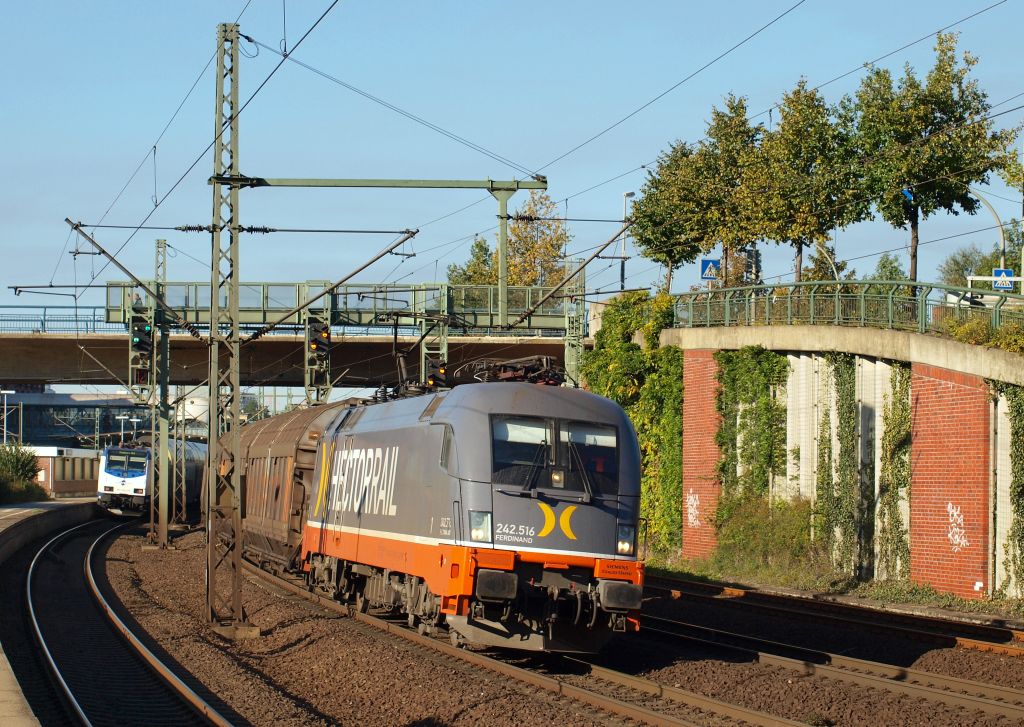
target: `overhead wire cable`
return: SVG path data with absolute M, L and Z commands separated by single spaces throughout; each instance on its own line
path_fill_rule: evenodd
M 800 0 L 768 22 L 725 51 L 661 93 L 593 136 L 540 167 L 538 171 L 542 171 L 574 153 L 607 133 L 655 103 L 659 100 L 729 55 L 766 30 L 805 3 L 807 0 Z
M 829 80 L 814 86 L 811 91 L 819 90 L 833 83 L 865 69 L 873 67 L 877 63 L 898 53 L 931 38 L 947 30 L 985 13 L 1007 2 L 1009 0 L 999 0 L 999 1 L 923 36 L 902 46 L 861 64 Z M 778 103 L 750 117 L 752 119 L 766 114 L 770 115 L 773 109 L 779 109 L 782 103 Z
M 927 39 L 934 36 L 937 33 L 942 32 L 963 23 L 999 6 L 1005 3 L 1007 0 L 1002 0 L 955 21 L 944 26 L 933 33 L 927 34 L 916 40 L 906 44 L 875 58 L 865 64 L 861 64 L 847 72 L 822 83 L 814 88 L 818 89 L 831 84 L 860 70 L 863 70 L 866 66 L 874 64 Z M 640 166 L 617 175 L 605 181 L 564 198 L 565 201 L 580 196 L 635 172 L 648 168 L 654 165 L 657 160 L 640 165 Z M 446 214 L 430 222 L 419 225 L 418 227 L 422 228 L 434 222 L 446 219 L 488 199 L 483 198 L 475 203 Z M 568 154 L 597 138 L 596 136 L 566 153 Z M 629 118 L 628 116 L 601 133 L 605 133 Z M 757 115 L 758 116 L 766 113 L 770 113 L 775 106 L 773 106 Z M 540 168 L 543 169 L 557 161 L 563 157 L 560 157 Z M 793 10 L 798 6 L 794 6 L 782 14 L 784 15 Z M 647 104 L 648 105 L 661 98 L 660 95 Z M 646 107 L 642 107 L 630 115 L 634 115 Z M 471 236 L 462 236 L 459 240 L 464 240 Z M 664 93 L 670 93 L 676 87 L 673 87 Z M 781 19 L 781 15 L 771 22 Z M 443 243 L 440 247 L 447 246 L 448 243 Z M 750 39 L 749 37 L 740 43 L 745 42 Z M 688 78 L 680 82 L 680 84 L 685 82 Z M 697 73 L 704 69 L 698 69 Z M 764 30 L 767 26 L 758 31 Z M 489 232 L 491 228 L 484 232 Z M 438 249 L 436 247 L 428 249 Z M 992 108 L 999 105 L 995 104 Z M 734 49 L 730 49 L 727 53 Z M 1005 101 L 999 103 L 1005 103 Z
M 157 205 L 147 213 L 138 226 L 112 255 L 115 257 L 120 254 L 159 207 L 177 188 L 214 146 L 224 133 L 225 128 L 220 128 L 213 139 L 162 197 Z M 288 57 L 283 57 L 235 113 L 233 118 L 237 119 L 262 90 L 284 64 Z M 293 46 L 293 51 L 298 48 L 319 25 L 341 0 L 333 0 L 328 7 Z M 109 266 L 110 262 L 108 260 L 90 281 L 91 282 Z
M 509 159 L 404 109 L 295 58 L 290 54 L 283 54 L 278 50 L 247 35 L 242 35 L 247 41 L 276 54 L 324 78 L 427 128 L 436 132 L 456 142 L 530 177 L 538 177 L 538 173 L 521 164 Z

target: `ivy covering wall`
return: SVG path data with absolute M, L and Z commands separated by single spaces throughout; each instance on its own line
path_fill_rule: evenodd
M 1024 387 L 1001 383 L 996 383 L 992 386 L 997 392 L 1005 395 L 1008 405 L 1008 416 L 1010 424 L 1010 501 L 1012 520 L 1005 547 L 1004 560 L 1007 575 L 1012 578 L 1019 593 L 1024 592 Z M 1000 586 L 1004 590 L 1009 586 L 1009 582 L 1005 582 Z
M 679 549 L 682 528 L 682 432 L 683 370 L 682 351 L 675 347 L 658 348 L 658 333 L 672 323 L 673 299 L 665 294 L 652 298 L 645 292 L 625 294 L 610 302 L 603 312 L 601 329 L 596 333 L 594 350 L 584 353 L 581 369 L 587 387 L 593 392 L 614 400 L 624 408 L 636 429 L 642 456 L 641 515 L 648 519 L 650 544 L 655 551 L 668 552 Z M 633 343 L 633 336 L 638 332 L 642 334 L 647 349 Z
M 716 404 L 722 422 L 715 439 L 721 453 L 718 467 L 724 500 L 740 494 L 766 496 L 774 477 L 784 477 L 786 469 L 786 420 L 785 387 L 790 365 L 785 356 L 754 345 L 735 351 L 720 351 L 715 353 L 718 370 L 719 389 Z
M 819 526 L 817 530 L 823 535 L 833 555 L 835 565 L 841 572 L 852 573 L 856 570 L 855 556 L 858 550 L 858 537 L 860 522 L 858 503 L 860 492 L 859 481 L 858 422 L 859 416 L 856 392 L 856 374 L 855 359 L 851 354 L 829 353 L 825 358 L 831 370 L 836 404 L 836 437 L 838 450 L 832 478 L 832 440 L 830 431 L 827 436 L 828 457 L 822 457 L 822 449 L 826 442 L 826 432 L 822 431 L 819 441 L 819 461 L 818 498 L 815 510 Z M 824 407 L 822 420 L 831 419 L 830 407 Z M 829 470 L 829 477 L 821 477 L 822 467 Z
M 889 390 L 884 401 L 878 489 L 878 553 L 880 572 L 888 579 L 905 579 L 909 577 L 910 560 L 908 526 L 902 515 L 901 502 L 909 497 L 911 481 L 910 458 L 911 441 L 910 370 L 906 364 L 892 364 Z

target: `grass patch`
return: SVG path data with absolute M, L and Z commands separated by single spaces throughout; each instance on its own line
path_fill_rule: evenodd
M 12 504 L 28 502 L 43 501 L 49 499 L 48 495 L 44 489 L 34 482 L 13 480 L 0 474 L 0 504 Z

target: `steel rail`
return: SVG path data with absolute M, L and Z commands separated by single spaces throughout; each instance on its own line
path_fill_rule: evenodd
M 559 695 L 569 697 L 621 716 L 654 725 L 692 725 L 696 723 L 614 698 L 506 663 L 478 653 L 461 649 L 428 636 L 421 635 L 401 624 L 361 613 L 357 609 L 309 591 L 304 587 L 243 560 L 243 568 L 253 575 L 275 586 L 336 612 L 345 614 L 360 622 L 420 645 L 516 679 Z M 802 724 L 710 698 L 702 695 L 588 664 L 591 676 L 602 679 L 690 707 L 705 710 L 765 727 L 788 727 Z
M 645 631 L 731 650 L 751 655 L 757 663 L 789 669 L 808 675 L 814 675 L 871 688 L 878 688 L 952 706 L 978 710 L 990 714 L 1024 720 L 1024 692 L 1004 687 L 950 677 L 917 670 L 898 668 L 875 662 L 851 658 L 696 625 L 645 615 L 645 622 L 655 622 L 671 628 L 706 634 L 706 637 L 647 626 Z M 802 658 L 793 658 L 762 650 L 762 648 L 804 653 Z M 969 693 L 956 693 L 951 690 L 963 690 Z
M 1024 657 L 1024 645 L 1018 646 L 1014 644 L 1024 642 L 1024 632 L 1010 628 L 998 627 L 967 621 L 962 622 L 945 620 L 934 617 L 875 610 L 847 604 L 825 603 L 821 601 L 802 599 L 797 597 L 759 592 L 733 587 L 714 587 L 718 595 L 701 592 L 705 584 L 663 580 L 667 585 L 657 585 L 658 577 L 648 577 L 645 582 L 645 590 L 667 590 L 675 599 L 684 594 L 705 599 L 724 597 L 728 599 L 747 599 L 741 602 L 744 606 L 804 617 L 810 615 L 821 620 L 891 631 L 903 634 L 916 639 L 944 645 L 952 644 L 960 648 L 1014 657 Z M 891 619 L 896 618 L 907 621 L 915 621 L 933 626 L 937 629 L 948 628 L 981 631 L 985 630 L 1007 632 L 1012 643 L 1001 643 L 989 640 L 944 633 L 939 630 L 932 631 L 896 623 L 885 623 L 854 616 L 822 612 L 823 607 L 843 611 L 870 611 L 873 618 L 882 615 Z M 772 599 L 792 604 L 788 606 L 777 603 L 754 602 L 754 598 L 767 600 Z
M 36 564 L 53 543 L 74 531 L 92 524 L 91 520 L 63 531 L 46 542 L 37 552 L 30 563 L 26 576 L 26 597 L 30 620 L 36 642 L 42 650 L 50 673 L 56 680 L 62 692 L 63 696 L 81 723 L 87 727 L 91 727 L 91 723 L 64 678 L 54 659 L 42 633 L 34 606 L 32 595 L 32 581 Z
M 117 615 L 101 592 L 93 572 L 92 556 L 96 545 L 116 529 L 132 524 L 131 521 L 109 530 L 99 536 L 89 547 L 84 562 L 85 573 L 94 597 L 112 625 L 138 654 L 154 673 L 161 678 L 185 701 L 198 713 L 216 727 L 231 727 L 232 723 L 221 714 L 186 684 L 143 643 Z

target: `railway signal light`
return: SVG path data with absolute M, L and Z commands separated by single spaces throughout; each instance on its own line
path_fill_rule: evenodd
M 445 387 L 449 386 L 448 379 L 448 367 L 446 363 L 430 359 L 427 363 L 427 370 L 426 385 L 432 387 Z
M 153 327 L 152 323 L 147 316 L 131 315 L 130 332 L 130 351 L 134 354 L 139 354 L 144 357 L 148 357 L 152 353 L 153 347 Z
M 308 317 L 306 324 L 307 352 L 311 364 L 326 362 L 329 356 L 331 341 L 331 333 L 329 323 L 317 317 Z

